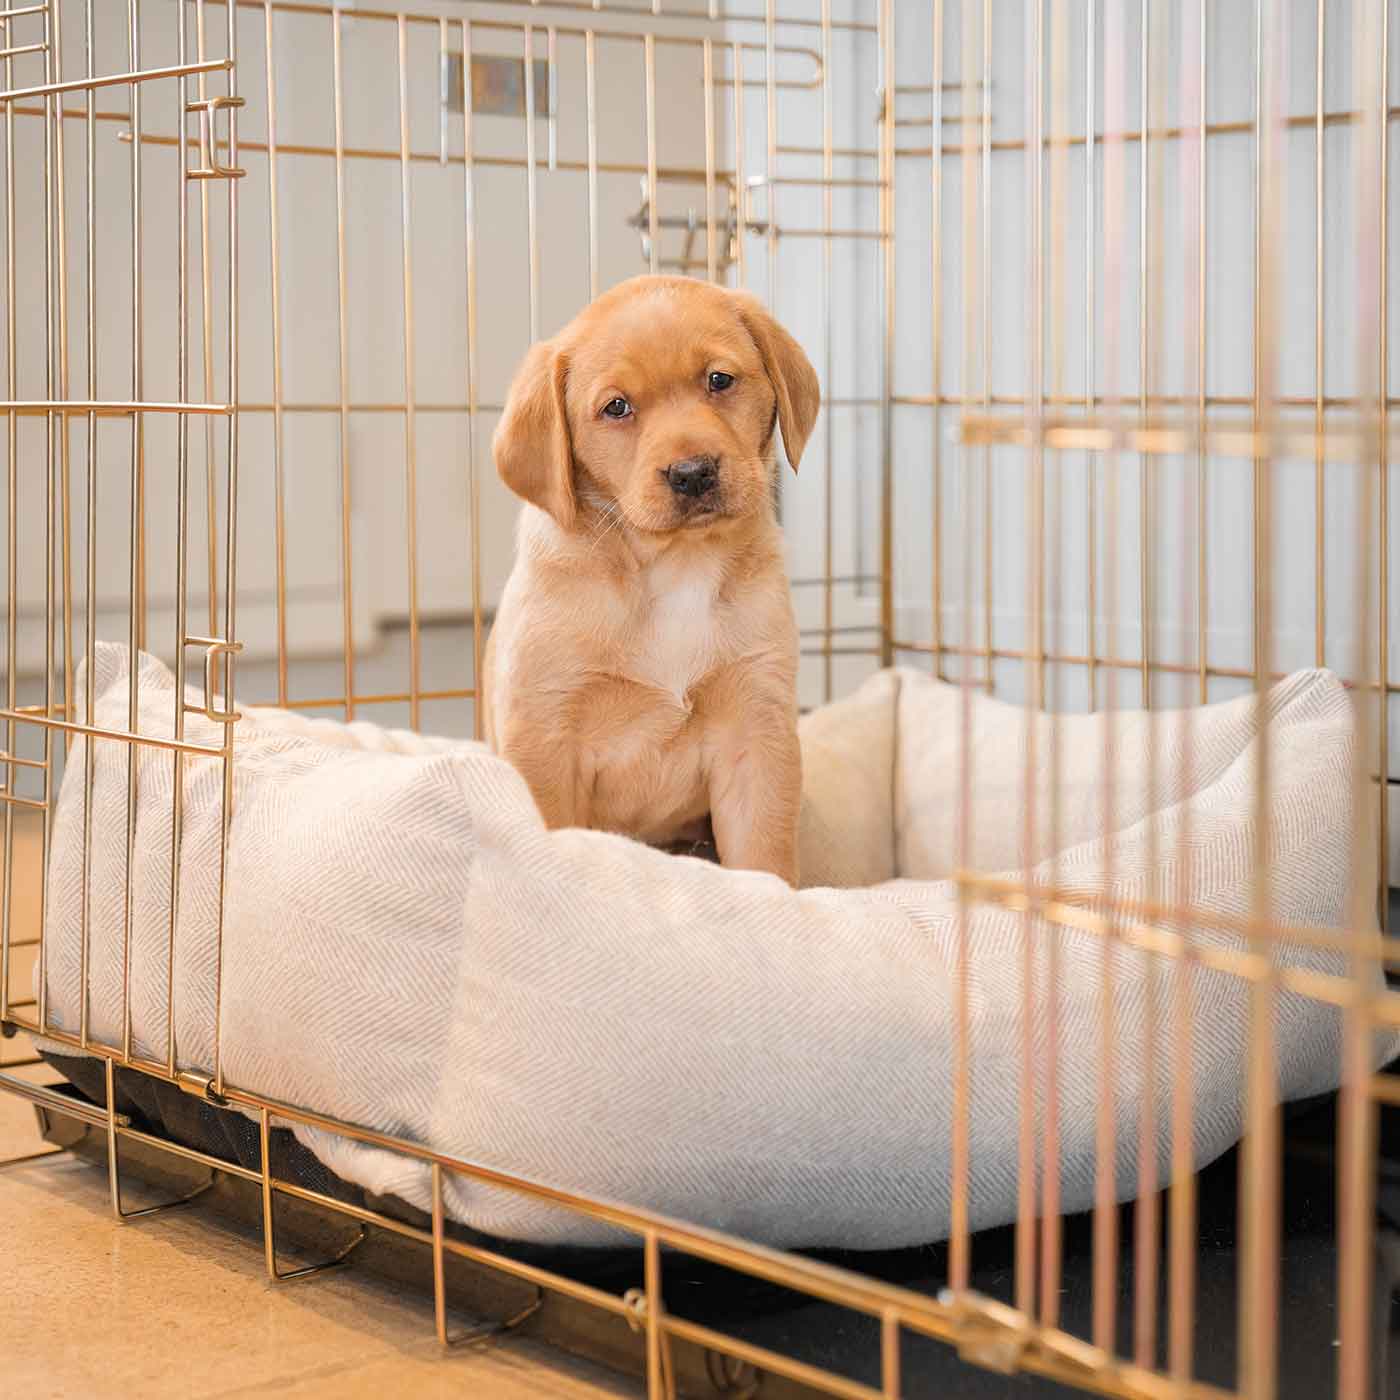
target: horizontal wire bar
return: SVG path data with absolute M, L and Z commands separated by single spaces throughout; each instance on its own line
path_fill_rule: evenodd
M 47 769 L 47 765 L 42 759 L 30 759 L 6 753 L 0 752 L 0 766 L 11 765 L 41 770 Z
M 0 707 L 0 719 L 8 719 L 68 733 L 152 747 L 174 752 L 221 758 L 225 756 L 225 749 L 155 736 L 128 733 L 61 719 L 51 714 L 42 713 L 42 707 L 17 708 L 13 709 Z
M 90 91 L 105 87 L 126 85 L 196 74 L 229 71 L 233 66 L 230 60 L 222 59 L 155 69 L 150 69 L 57 82 L 0 92 L 0 103 L 8 104 L 28 98 L 75 92 Z
M 13 1093 L 41 1107 L 76 1118 L 90 1126 L 106 1128 L 108 1116 L 106 1109 L 61 1094 L 46 1086 L 34 1084 L 0 1072 L 0 1089 Z M 130 1120 L 126 1115 L 116 1114 L 118 1124 L 122 1126 L 129 1124 Z
M 1371 1081 L 1372 1096 L 1378 1101 L 1400 1107 L 1400 1076 L 1381 1074 L 1376 1074 Z
M 0 23 L 28 15 L 45 13 L 49 7 L 45 4 L 34 4 L 0 11 Z
M 47 804 L 41 799 L 25 798 L 11 793 L 0 786 L 0 802 L 11 806 L 40 811 L 47 811 Z
M 232 405 L 222 404 L 138 401 L 18 400 L 0 401 L 0 413 L 41 416 L 52 414 L 83 416 L 91 414 L 98 416 L 128 416 L 135 413 L 186 414 L 201 415 L 229 415 L 233 410 Z
M 895 395 L 891 401 L 896 405 L 930 407 L 971 405 L 975 406 L 1012 407 L 1027 406 L 1030 401 L 1019 395 L 994 394 L 986 397 L 944 393 L 940 395 Z M 1168 408 L 1193 407 L 1200 402 L 1194 395 L 1155 394 L 1146 396 L 1133 395 L 1119 396 L 1095 395 L 1092 406 Z M 1254 396 L 1246 394 L 1206 396 L 1205 407 L 1232 408 L 1253 412 L 1255 404 Z M 1269 408 L 1316 411 L 1318 401 L 1315 396 L 1287 395 L 1270 398 Z M 1329 396 L 1322 401 L 1324 410 L 1355 410 L 1367 405 L 1374 406 L 1375 401 L 1346 396 Z M 1047 394 L 1042 401 L 1045 407 L 1087 407 L 1091 402 L 1083 395 Z M 1387 402 L 1390 407 L 1400 406 L 1400 396 L 1392 396 Z M 1089 420 L 1070 420 L 1078 424 Z
M 46 52 L 48 47 L 47 43 L 39 42 L 0 50 L 0 59 L 5 59 L 31 53 Z
M 1186 127 L 1149 128 L 1145 134 L 1149 142 L 1198 138 L 1201 130 L 1196 124 Z M 1254 135 L 1256 128 L 1254 121 L 1242 120 L 1206 124 L 1206 136 Z M 1107 135 L 1099 131 L 1094 138 L 1095 145 L 1102 145 L 1107 141 L 1122 142 L 1125 146 L 1140 143 L 1144 138 L 1144 130 L 1139 127 Z M 1371 118 L 1366 114 L 1348 110 L 1325 114 L 1324 126 L 1352 125 Z M 1084 135 L 1046 137 L 1042 144 L 1044 150 L 1083 147 L 1088 141 Z M 1311 114 L 1286 117 L 1281 124 L 1288 128 L 1315 132 L 1317 115 Z M 1023 139 L 1007 138 L 990 142 L 991 152 L 1025 151 L 1028 143 Z M 929 158 L 933 151 L 928 147 L 909 147 L 895 151 L 898 156 Z M 965 146 L 940 145 L 939 152 L 942 156 L 965 154 Z M 1400 106 L 1391 106 L 1387 112 L 1388 121 L 1400 120 Z M 974 148 L 979 154 L 982 148 L 979 142 Z
M 1270 430 L 1235 427 L 1136 425 L 1130 420 L 1113 421 L 1091 418 L 1076 421 L 1043 419 L 1034 425 L 1017 418 L 969 414 L 961 419 L 957 440 L 966 445 L 1038 446 L 1057 451 L 1129 452 L 1150 455 L 1192 455 L 1202 448 L 1214 456 L 1255 459 L 1296 457 L 1319 458 L 1334 462 L 1354 462 L 1359 458 L 1374 459 L 1376 433 L 1277 429 Z M 1400 428 L 1387 434 L 1400 452 Z

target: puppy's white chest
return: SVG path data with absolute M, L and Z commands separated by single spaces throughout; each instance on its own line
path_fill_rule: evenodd
M 692 575 L 659 580 L 640 623 L 638 645 L 632 661 L 632 678 L 669 693 L 684 707 L 692 687 L 714 667 L 718 648 L 717 581 L 704 575 Z

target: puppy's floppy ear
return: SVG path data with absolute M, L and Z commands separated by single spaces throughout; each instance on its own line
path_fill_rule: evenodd
M 778 419 L 787 459 L 795 472 L 819 412 L 821 393 L 818 377 L 798 342 L 773 318 L 756 298 L 746 293 L 735 293 L 741 320 L 758 348 L 776 395 Z
M 504 410 L 493 437 L 493 453 L 497 469 L 504 483 L 517 495 L 549 513 L 564 530 L 573 527 L 577 511 L 573 479 L 572 449 L 565 403 L 566 355 L 550 341 L 544 341 L 532 346 L 513 379 Z

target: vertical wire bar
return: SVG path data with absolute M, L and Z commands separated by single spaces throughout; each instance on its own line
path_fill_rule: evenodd
M 230 649 L 224 653 L 226 713 L 236 714 L 232 654 L 236 644 L 237 562 L 237 537 L 239 482 L 239 296 L 238 178 L 227 179 L 227 399 L 231 409 L 227 422 L 226 452 L 227 468 L 225 536 L 224 637 Z M 218 907 L 216 929 L 212 1056 L 215 1093 L 223 1093 L 223 1078 L 221 1027 L 224 921 L 229 834 L 233 802 L 233 722 L 224 720 L 221 765 L 222 780 Z M 227 4 L 228 97 L 236 98 L 238 6 Z M 237 106 L 229 108 L 228 164 L 238 166 Z
M 943 524 L 942 404 L 943 389 L 942 356 L 943 321 L 942 158 L 941 150 L 944 113 L 944 0 L 933 0 L 932 68 L 930 262 L 931 292 L 931 386 L 933 427 L 931 444 L 932 498 L 931 544 L 931 637 L 935 676 L 944 677 L 944 641 L 942 621 Z M 828 105 L 825 133 L 825 155 L 830 156 L 831 134 Z M 824 229 L 831 230 L 829 190 Z M 826 566 L 828 580 L 833 572 L 834 562 L 828 551 Z M 830 339 L 830 299 L 828 295 L 828 343 Z M 826 252 L 829 276 L 830 238 Z M 828 678 L 827 700 L 832 696 Z M 828 440 L 828 460 L 833 451 Z M 829 160 L 825 174 L 830 180 Z M 828 608 L 830 604 L 830 586 L 828 582 Z M 828 615 L 828 639 L 830 635 L 830 619 Z
M 1164 88 L 1152 78 L 1153 55 L 1168 52 L 1167 10 L 1160 4 L 1142 0 L 1140 45 L 1139 336 L 1139 414 L 1145 422 L 1150 410 L 1150 394 L 1159 377 L 1156 371 L 1158 326 L 1162 324 L 1163 238 L 1152 222 L 1161 216 L 1163 201 L 1160 190 L 1153 192 L 1161 162 L 1161 132 L 1166 125 Z M 1161 1238 L 1158 1166 L 1158 1116 L 1157 1101 L 1159 1016 L 1157 956 L 1150 953 L 1143 965 L 1143 1012 L 1142 1073 L 1145 1086 L 1138 1121 L 1137 1192 L 1133 1210 L 1134 1266 L 1133 1346 L 1138 1365 L 1150 1370 L 1155 1364 L 1157 1349 L 1158 1268 Z M 1153 641 L 1156 599 L 1152 545 L 1158 492 L 1157 464 L 1151 454 L 1143 453 L 1139 463 L 1139 545 L 1142 696 L 1148 715 L 1147 763 L 1144 778 L 1148 812 L 1157 813 L 1158 715 L 1153 700 Z M 1147 868 L 1159 869 L 1159 825 L 1155 815 L 1147 823 Z
M 480 741 L 484 733 L 482 679 L 483 631 L 480 530 L 480 487 L 476 443 L 478 407 L 477 329 L 477 249 L 474 128 L 471 102 L 464 101 L 463 109 L 467 346 L 466 356 L 468 433 L 467 456 L 470 509 L 470 540 L 472 566 L 473 686 L 476 692 L 473 703 L 473 737 Z M 464 72 L 471 72 L 473 36 L 470 20 L 462 20 L 462 35 Z M 590 151 L 597 155 L 593 113 L 590 102 L 589 125 Z M 590 188 L 590 221 L 596 234 L 596 201 Z M 589 251 L 596 259 L 596 242 Z M 596 282 L 596 260 L 591 271 Z M 590 170 L 590 181 L 597 172 Z M 592 31 L 587 36 L 591 46 Z
M 1379 376 L 1378 410 L 1380 417 L 1378 441 L 1378 516 L 1380 539 L 1377 613 L 1378 633 L 1378 670 L 1383 711 L 1378 729 L 1378 770 L 1381 778 L 1378 831 L 1378 887 L 1388 895 L 1379 900 L 1381 931 L 1389 931 L 1389 699 L 1389 578 L 1390 568 L 1388 424 L 1389 402 L 1389 297 L 1388 214 L 1389 176 L 1388 163 L 1389 133 L 1389 3 L 1382 3 L 1381 44 L 1383 63 L 1380 98 L 1382 115 L 1378 136 L 1382 194 L 1379 212 L 1379 238 L 1380 254 L 1378 300 L 1383 310 L 1378 326 Z
M 445 1284 L 445 1267 L 444 1244 L 445 1230 L 441 1164 L 435 1161 L 431 1165 L 432 1252 L 435 1323 L 437 1338 L 440 1345 L 446 1346 L 448 1341 Z M 469 93 L 463 105 L 470 106 Z
M 277 666 L 278 705 L 286 707 L 288 696 L 285 482 L 284 467 L 283 387 L 281 355 L 280 238 L 276 88 L 273 60 L 274 50 L 273 0 L 264 0 L 267 166 L 268 172 L 273 414 L 274 539 L 276 566 Z
M 1035 866 L 1037 787 L 1035 777 L 1038 727 L 1044 687 L 1044 461 L 1041 437 L 1044 383 L 1043 347 L 1042 222 L 1044 143 L 1043 120 L 1044 12 L 1042 0 L 1035 0 L 1027 11 L 1025 80 L 1027 245 L 1024 288 L 1028 310 L 1026 376 L 1027 427 L 1030 444 L 1027 466 L 1027 670 L 1024 703 L 1025 740 L 1022 839 L 1022 866 L 1028 886 Z M 1037 910 L 1029 899 L 1021 921 L 1021 1046 L 1019 1080 L 1017 1203 L 1014 1242 L 1014 1293 L 1016 1310 L 1029 1321 L 1036 1307 L 1037 1224 L 1036 1083 L 1035 1011 Z
M 70 369 L 69 345 L 66 192 L 66 152 L 62 96 L 46 99 L 53 132 L 55 170 L 58 336 L 58 397 L 69 399 Z M 62 560 L 63 674 L 63 710 L 65 718 L 73 719 L 74 687 L 72 521 L 71 444 L 71 419 L 66 413 L 58 417 L 61 483 L 60 533 Z M 50 0 L 49 28 L 55 82 L 63 79 L 62 24 L 56 0 Z M 73 735 L 65 736 L 65 753 L 72 747 Z
M 993 48 L 993 0 L 984 0 L 982 37 L 981 186 L 981 263 L 984 273 L 980 286 L 981 302 L 982 397 L 981 408 L 984 415 L 990 412 L 992 384 L 991 315 L 991 225 L 992 207 L 991 120 Z M 995 691 L 993 648 L 994 634 L 994 533 L 992 463 L 990 448 L 984 448 L 982 456 L 983 488 L 983 649 L 985 657 L 985 687 L 989 695 Z
M 176 742 L 183 741 L 185 729 L 186 638 L 188 633 L 187 567 L 188 563 L 188 415 L 182 412 L 177 418 L 177 552 L 175 664 L 172 729 Z M 188 78 L 183 75 L 179 81 L 180 114 L 177 132 L 176 198 L 177 202 L 177 401 L 185 403 L 188 391 L 187 314 L 188 278 L 187 132 Z M 175 1073 L 175 1041 L 173 1007 L 175 950 L 178 922 L 184 798 L 184 754 L 178 748 L 172 755 L 172 814 L 167 943 L 167 1072 Z M 187 24 L 186 5 L 180 4 L 177 15 L 177 43 L 181 64 L 186 60 Z
M 1139 413 L 1146 417 L 1150 384 L 1148 358 L 1149 327 L 1148 274 L 1150 253 L 1149 226 L 1149 169 L 1151 162 L 1151 138 L 1149 126 L 1150 73 L 1149 54 L 1150 0 L 1140 0 L 1139 71 L 1139 137 L 1138 363 Z M 1139 458 L 1139 604 L 1141 629 L 1140 650 L 1140 679 L 1143 709 L 1152 709 L 1151 630 L 1152 601 L 1149 514 L 1152 470 L 1150 454 L 1142 453 Z
M 663 1306 L 659 1244 L 655 1231 L 647 1231 L 644 1245 L 644 1276 L 646 1307 L 646 1355 L 648 1394 L 649 1400 L 662 1400 L 666 1392 L 663 1373 L 661 1319 Z
M 778 310 L 777 207 L 777 100 L 778 92 L 776 74 L 776 0 L 765 0 L 765 108 L 767 212 L 768 307 L 776 315 Z
M 902 1393 L 901 1386 L 900 1329 L 897 1314 L 893 1309 L 884 1311 L 881 1320 L 881 1375 L 882 1395 L 890 1400 L 898 1400 Z
M 523 58 L 526 77 L 524 94 L 525 116 L 525 145 L 528 241 L 529 321 L 531 345 L 540 340 L 540 318 L 539 295 L 540 273 L 538 242 L 538 229 L 535 110 L 533 75 L 533 27 L 527 24 L 523 28 Z M 402 154 L 405 171 L 407 167 L 407 136 L 403 140 Z
M 352 478 L 350 454 L 348 284 L 346 245 L 346 213 L 342 20 L 338 8 L 331 13 L 337 241 L 339 448 L 341 539 L 341 587 L 345 717 L 348 722 L 356 718 L 352 522 Z M 464 109 L 470 122 L 470 57 L 464 54 Z
M 744 98 L 744 71 L 742 45 L 736 42 L 731 47 L 734 76 L 734 146 L 737 211 L 736 247 L 737 285 L 742 288 L 747 284 L 746 247 L 748 215 L 748 197 L 745 155 L 746 136 Z
M 706 264 L 706 276 L 709 283 L 715 283 L 718 277 L 717 254 L 717 235 L 714 206 L 716 182 L 716 142 L 714 92 L 713 40 L 705 38 L 702 51 L 705 131 Z
M 134 412 L 131 423 L 131 457 L 128 729 L 134 735 L 139 729 L 139 654 L 142 638 L 140 603 L 142 584 L 143 509 L 142 468 L 142 413 Z M 139 403 L 143 396 L 142 271 L 141 215 L 142 205 L 141 156 L 142 152 L 141 83 L 130 84 L 132 131 L 130 193 L 131 201 L 132 263 L 131 398 Z M 130 956 L 137 805 L 139 745 L 127 743 L 127 822 L 124 879 L 122 979 L 122 1036 L 123 1058 L 131 1059 Z M 139 0 L 128 0 L 128 38 L 130 71 L 137 72 L 140 66 Z M 167 972 L 173 982 L 173 967 Z
M 55 610 L 54 581 L 56 538 L 55 492 L 54 488 L 56 416 L 51 409 L 45 416 L 45 590 L 44 703 L 46 716 L 54 713 L 55 669 Z M 45 397 L 52 402 L 55 384 L 55 324 L 54 249 L 53 118 L 54 97 L 46 95 L 43 139 L 45 352 Z M 43 801 L 41 870 L 47 870 L 52 843 L 54 730 L 46 725 L 43 729 Z M 49 0 L 44 15 L 45 47 L 44 66 L 50 81 L 54 80 L 54 52 L 52 43 L 57 17 L 54 0 Z M 39 889 L 41 955 L 47 944 L 49 908 L 47 880 L 41 880 Z M 41 974 L 39 1014 L 41 1028 L 47 1024 L 47 977 Z
M 834 147 L 831 81 L 832 65 L 831 0 L 821 0 L 822 123 L 822 297 L 824 329 L 823 348 L 823 387 L 826 401 L 823 407 L 823 654 L 822 667 L 824 703 L 831 702 L 834 688 L 833 652 L 835 548 L 834 521 L 835 482 L 834 461 L 834 422 L 831 402 L 835 397 L 834 380 L 833 207 Z M 943 0 L 934 0 L 936 27 Z M 933 168 L 936 176 L 938 166 L 935 154 Z
M 549 25 L 546 32 L 547 46 L 547 155 L 548 169 L 552 172 L 557 171 L 557 110 L 558 104 L 557 81 L 557 32 L 555 26 Z
M 587 181 L 589 272 L 590 300 L 596 299 L 600 292 L 599 269 L 597 111 L 596 78 L 596 33 L 590 28 L 585 34 L 585 99 L 587 146 Z
M 398 52 L 403 315 L 404 337 L 404 356 L 407 553 L 410 623 L 410 726 L 416 731 L 420 727 L 421 643 L 419 613 L 417 535 L 416 405 L 415 399 L 411 172 L 409 138 L 406 15 L 398 15 Z M 532 337 L 538 338 L 538 248 L 534 210 L 533 89 L 529 31 L 526 27 L 526 91 L 529 113 L 531 226 L 530 231 Z
M 658 186 L 656 135 L 655 56 L 655 37 L 649 33 L 644 36 L 645 124 L 648 200 L 649 272 L 655 276 L 660 270 Z
M 893 584 L 894 550 L 893 380 L 896 339 L 896 301 L 894 160 L 896 67 L 893 0 L 881 0 L 882 100 L 882 122 L 880 130 L 880 254 L 883 291 L 881 381 L 881 450 L 882 472 L 881 503 L 881 666 L 890 666 L 893 660 L 894 608 Z M 775 145 L 775 135 L 770 125 L 770 151 Z M 770 207 L 770 239 L 773 235 L 773 211 Z M 769 69 L 770 86 L 774 73 Z
M 1062 1235 L 1060 1178 L 1059 997 L 1060 965 L 1059 930 L 1048 924 L 1045 935 L 1045 1047 L 1042 1078 L 1044 1102 L 1039 1318 L 1044 1327 L 1059 1327 Z M 1058 397 L 1064 393 L 1065 337 L 1069 314 L 1065 257 L 1068 180 L 1069 19 L 1068 0 L 1051 0 L 1051 162 L 1048 225 L 1050 233 L 1049 315 L 1052 392 Z M 1050 886 L 1058 888 L 1061 768 L 1059 715 L 1063 709 L 1063 664 L 1054 665 L 1052 719 L 1048 727 L 1049 818 L 1046 847 L 1050 853 Z M 1061 628 L 1063 541 L 1063 468 L 1057 461 L 1045 534 L 1055 554 L 1050 571 L 1050 648 L 1053 655 L 1062 652 Z M 1091 156 L 1092 144 L 1086 144 L 1086 159 Z
M 91 411 L 87 416 L 85 639 L 84 721 L 90 730 L 95 724 L 96 571 L 98 494 L 97 489 L 97 417 Z M 87 392 L 90 403 L 98 400 L 97 354 L 96 207 L 96 112 L 94 91 L 90 87 L 85 94 L 86 153 L 86 208 Z M 95 775 L 95 740 L 90 733 L 83 738 L 83 839 L 80 903 L 80 981 L 82 1000 L 80 1015 L 80 1044 L 87 1049 L 90 1035 L 90 1001 L 89 986 L 91 931 L 92 797 Z M 85 0 L 84 28 L 85 74 L 90 81 L 95 75 L 93 0 Z M 179 60 L 185 61 L 183 43 Z
M 11 716 L 17 707 L 18 503 L 18 469 L 17 414 L 13 408 L 7 413 L 7 482 L 6 703 Z M 17 400 L 16 341 L 16 233 L 14 173 L 14 104 L 5 103 L 5 185 L 7 348 L 7 390 L 10 403 Z M 3 899 L 0 903 L 0 1017 L 8 1013 L 12 914 L 15 878 L 13 806 L 7 801 L 4 805 Z M 7 56 L 3 59 L 6 90 L 14 89 L 13 58 L 7 55 L 12 48 L 11 20 L 0 21 L 0 34 Z M 15 754 L 17 727 L 14 718 L 6 720 L 6 753 Z M 45 948 L 40 941 L 40 998 L 45 996 L 46 976 Z
M 969 1289 L 971 1257 L 970 1208 L 970 910 L 969 888 L 959 881 L 955 965 L 955 1019 L 952 1120 L 950 1127 L 950 1215 L 948 1282 L 954 1297 Z M 972 529 L 974 487 L 977 480 L 974 450 L 966 444 L 961 447 L 960 509 L 962 520 L 960 535 L 963 566 L 959 666 L 960 707 L 958 757 L 958 867 L 965 872 L 970 869 L 972 846 L 972 687 L 974 556 Z M 962 400 L 971 404 L 976 370 L 978 321 L 975 310 L 978 280 L 975 188 L 980 170 L 973 141 L 964 141 L 961 192 L 963 287 L 963 333 Z M 963 0 L 960 18 L 962 111 L 971 113 L 976 96 L 977 49 L 974 0 Z
M 1193 1065 L 1195 972 L 1193 931 L 1189 925 L 1181 929 L 1184 947 L 1173 964 L 1172 1001 L 1171 1179 L 1168 1212 L 1168 1372 L 1179 1394 L 1190 1385 L 1194 1368 L 1196 1191 L 1195 1187 Z M 1182 10 L 1180 189 L 1182 193 L 1183 288 L 1199 287 L 1204 274 L 1204 245 L 1200 200 L 1206 141 L 1204 67 L 1207 37 L 1206 0 Z M 1183 384 L 1195 378 L 1198 390 L 1194 426 L 1199 441 L 1204 428 L 1202 376 L 1204 326 L 1200 320 L 1200 300 L 1184 298 Z M 1191 904 L 1192 811 L 1189 803 L 1180 805 L 1175 902 L 1183 910 Z M 1179 766 L 1183 791 L 1192 791 L 1194 778 L 1194 712 L 1188 704 L 1181 715 Z M 1198 531 L 1200 527 L 1203 449 L 1198 447 L 1197 473 L 1182 472 L 1182 530 L 1193 517 L 1192 488 Z M 1181 570 L 1182 617 L 1190 616 L 1193 606 L 1191 573 Z M 1202 581 L 1197 576 L 1195 607 L 1200 620 Z M 1198 627 L 1197 656 L 1202 655 L 1204 630 Z M 1197 553 L 1198 561 L 1204 546 L 1198 532 Z M 1201 65 L 1191 61 L 1198 48 Z M 1187 125 L 1193 112 L 1198 124 Z
M 268 1108 L 262 1107 L 259 1114 L 260 1168 L 263 1232 L 265 1267 L 269 1280 L 277 1278 L 273 1208 L 273 1195 L 270 1165 L 270 1121 Z
M 1315 533 L 1314 538 L 1314 665 L 1324 668 L 1326 655 L 1325 510 L 1324 434 L 1325 430 L 1325 322 L 1324 318 L 1325 278 L 1325 77 L 1326 41 L 1326 0 L 1316 0 L 1315 75 L 1315 212 L 1314 348 L 1315 368 L 1314 426 L 1315 439 L 1314 486 Z
M 1209 696 L 1208 567 L 1207 516 L 1208 463 L 1201 429 L 1205 423 L 1207 374 L 1206 312 L 1207 308 L 1207 129 L 1209 24 L 1205 0 L 1201 0 L 1198 19 L 1199 37 L 1198 119 L 1200 130 L 1199 155 L 1196 168 L 1196 239 L 1195 332 L 1196 417 L 1198 428 L 1196 475 L 1197 550 L 1196 638 L 1198 703 L 1206 704 Z
M 1095 412 L 1096 346 L 1097 195 L 1095 177 L 1097 147 L 1095 106 L 1097 65 L 1096 46 L 1099 0 L 1089 0 L 1086 11 L 1085 76 L 1086 123 L 1085 129 L 1085 412 L 1091 419 Z M 1097 460 L 1094 451 L 1085 452 L 1086 495 L 1086 640 L 1088 706 L 1091 711 L 1097 708 L 1097 648 L 1098 630 L 1097 607 Z
M 214 402 L 214 338 L 209 182 L 201 180 L 199 184 L 201 229 L 202 338 L 205 402 Z M 205 471 L 209 636 L 218 635 L 218 578 L 216 453 L 214 418 L 208 417 L 205 422 Z M 207 56 L 205 18 L 205 0 L 195 0 L 197 61 L 204 62 Z M 207 99 L 207 75 L 201 71 L 197 79 L 197 96 L 201 102 Z
M 1115 1053 L 1116 960 L 1119 931 L 1113 897 L 1114 877 L 1112 842 L 1104 846 L 1103 885 L 1109 904 L 1110 932 L 1102 945 L 1099 1007 L 1100 1053 L 1095 1136 L 1095 1195 L 1093 1213 L 1093 1344 L 1109 1355 L 1115 1351 L 1119 1219 L 1116 1206 Z M 1120 374 L 1122 285 L 1125 274 L 1123 212 L 1125 189 L 1125 118 L 1124 65 L 1109 58 L 1126 52 L 1125 0 L 1105 7 L 1104 179 L 1103 184 L 1105 267 L 1104 286 L 1104 397 L 1115 402 Z M 1120 455 L 1112 448 L 1105 463 L 1104 551 L 1107 645 L 1109 657 L 1118 657 L 1118 504 Z M 1115 831 L 1116 781 L 1116 720 L 1119 667 L 1107 667 L 1103 731 L 1102 830 Z
M 1356 626 L 1355 684 L 1363 697 L 1371 681 L 1373 636 L 1370 626 L 1375 541 L 1372 525 L 1379 476 L 1384 475 L 1387 379 L 1381 377 L 1389 304 L 1380 294 L 1386 263 L 1387 142 L 1389 45 L 1388 0 L 1379 0 L 1354 12 L 1353 80 L 1360 117 L 1354 141 L 1356 385 L 1359 416 L 1369 440 L 1359 463 L 1354 607 Z M 1348 1399 L 1370 1395 L 1376 1382 L 1370 1375 L 1373 1343 L 1375 1246 L 1376 1108 L 1370 1093 L 1373 1045 L 1364 997 L 1365 978 L 1376 975 L 1374 964 L 1354 950 L 1349 960 L 1353 984 L 1343 1015 L 1342 1079 L 1337 1134 L 1338 1267 L 1337 1284 L 1338 1349 L 1337 1395 Z M 1377 854 L 1371 829 L 1372 775 L 1379 738 L 1388 721 L 1389 704 L 1382 671 L 1374 705 L 1359 702 L 1351 801 L 1351 927 L 1358 932 L 1375 927 L 1377 895 L 1383 907 L 1388 891 L 1377 887 Z M 1382 768 L 1379 801 L 1384 806 L 1388 791 Z
M 1250 981 L 1248 1068 L 1246 1077 L 1245 1132 L 1240 1155 L 1241 1247 L 1240 1314 L 1242 1391 L 1253 1400 L 1270 1400 L 1276 1393 L 1277 1346 L 1278 1237 L 1280 1226 L 1280 1136 L 1274 1015 L 1276 986 L 1273 939 L 1254 935 L 1254 951 L 1271 964 L 1268 972 Z M 1274 364 L 1272 299 L 1277 293 L 1275 237 L 1283 213 L 1281 143 L 1282 30 L 1273 5 L 1266 25 L 1266 0 L 1256 0 L 1254 49 L 1255 89 L 1253 389 L 1254 432 L 1263 434 L 1273 421 Z M 1254 502 L 1253 658 L 1258 755 L 1254 787 L 1254 838 L 1251 912 L 1255 930 L 1268 929 L 1271 916 L 1269 849 L 1270 734 L 1266 723 L 1271 656 L 1272 592 L 1272 457 L 1253 457 Z

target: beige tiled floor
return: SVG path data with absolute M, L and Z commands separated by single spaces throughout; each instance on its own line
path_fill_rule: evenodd
M 431 1299 L 353 1270 L 275 1286 L 266 1280 L 260 1237 L 198 1207 L 122 1224 L 110 1214 L 105 1171 L 66 1153 L 50 1159 L 0 1167 L 0 1396 L 25 1396 L 27 1400 L 98 1396 L 111 1400 L 273 1395 L 294 1397 L 457 1396 L 583 1400 L 637 1394 L 635 1385 L 527 1339 L 511 1339 L 444 1354 L 435 1341 Z M 30 1104 L 0 1091 L 0 1162 L 43 1147 Z M 36 891 L 16 888 L 15 938 L 35 915 Z M 22 1039 L 0 1041 L 0 1065 L 28 1056 Z M 50 1071 L 31 1067 L 13 1073 L 50 1078 Z M 27 968 L 11 987 L 29 987 Z M 128 1203 L 141 1204 L 139 1184 Z

